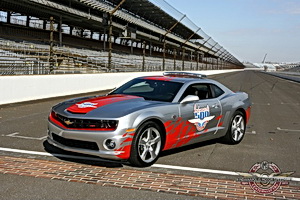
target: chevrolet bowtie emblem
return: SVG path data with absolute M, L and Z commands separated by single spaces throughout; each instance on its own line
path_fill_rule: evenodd
M 67 125 L 71 125 L 75 122 L 73 122 L 69 120 L 65 120 L 64 123 Z

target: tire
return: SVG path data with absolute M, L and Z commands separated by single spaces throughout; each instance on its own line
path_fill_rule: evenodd
M 158 160 L 163 144 L 163 137 L 162 133 L 163 133 L 159 125 L 158 125 L 152 121 L 148 121 L 143 124 L 139 127 L 133 140 L 131 150 L 131 154 L 129 160 L 130 163 L 134 166 L 141 167 L 145 167 L 150 166 Z
M 237 144 L 241 142 L 245 134 L 246 128 L 245 118 L 244 114 L 240 111 L 236 111 L 233 115 L 233 116 L 230 122 L 228 130 L 226 134 L 223 139 L 224 141 L 225 142 L 229 144 Z

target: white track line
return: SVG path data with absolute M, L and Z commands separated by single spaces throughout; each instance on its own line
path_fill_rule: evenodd
M 237 172 L 230 171 L 216 170 L 210 169 L 196 168 L 188 167 L 176 166 L 160 164 L 154 164 L 150 167 L 164 168 L 168 169 L 172 169 L 188 171 L 192 171 L 206 173 L 222 174 L 227 175 L 239 175 L 239 173 Z
M 286 129 L 282 129 L 279 127 L 277 127 L 277 130 L 282 131 L 289 131 L 296 132 L 300 132 L 300 130 Z
M 19 132 L 14 132 L 16 133 L 12 133 L 7 135 L 3 135 L 1 136 L 11 137 L 24 139 L 37 140 L 44 140 L 48 137 L 46 136 L 44 136 L 39 138 L 31 137 L 21 136 L 20 137 Z
M 154 164 L 150 167 L 169 169 L 181 170 L 186 171 L 191 171 L 205 173 L 219 174 L 226 175 L 240 176 L 239 172 L 228 171 L 218 170 L 209 169 L 197 168 L 190 167 L 176 166 L 160 164 Z M 25 150 L 6 148 L 0 147 L 0 151 L 1 151 L 26 154 L 35 155 L 45 156 L 54 157 L 60 157 L 78 159 L 88 160 L 97 161 L 103 161 L 105 160 L 98 158 L 87 157 L 81 156 L 76 156 L 61 154 L 52 154 L 44 152 L 31 151 Z M 300 178 L 292 177 L 288 177 L 290 181 L 295 181 L 300 182 Z M 111 162 L 107 160 L 106 160 L 104 161 L 106 162 Z

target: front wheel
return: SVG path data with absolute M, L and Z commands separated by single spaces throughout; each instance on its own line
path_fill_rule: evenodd
M 228 131 L 224 137 L 225 142 L 231 144 L 237 144 L 241 142 L 245 134 L 246 126 L 244 114 L 240 111 L 236 111 L 233 116 L 229 125 Z
M 151 121 L 148 121 L 141 125 L 142 126 L 138 129 L 133 141 L 131 149 L 131 154 L 129 160 L 130 163 L 135 166 L 142 167 L 146 167 L 151 165 L 156 162 L 158 158 L 162 148 L 162 132 L 160 127 L 155 123 Z

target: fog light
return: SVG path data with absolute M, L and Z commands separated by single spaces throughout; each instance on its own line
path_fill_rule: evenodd
M 116 143 L 112 140 L 111 139 L 107 139 L 104 143 L 105 147 L 110 150 L 114 149 L 116 147 Z

